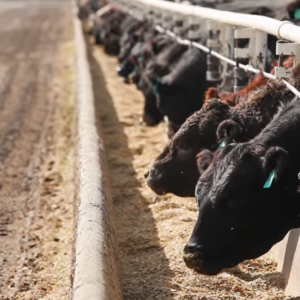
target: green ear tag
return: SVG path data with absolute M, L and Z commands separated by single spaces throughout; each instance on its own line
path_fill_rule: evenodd
M 265 183 L 264 184 L 263 188 L 270 188 L 272 184 L 275 174 L 275 172 L 276 171 L 272 170 L 269 175 Z
M 153 93 L 156 95 L 154 96 L 159 96 L 158 87 L 160 83 L 160 79 L 157 79 L 153 87 Z
M 139 70 L 139 66 L 136 65 L 134 69 L 134 72 L 139 73 L 140 69 Z
M 160 95 L 158 93 L 158 83 L 155 83 L 153 87 L 153 92 L 155 95 L 156 96 Z
M 223 148 L 227 145 L 226 144 L 224 139 L 220 144 L 218 148 L 219 149 Z
M 300 8 L 297 8 L 294 12 L 294 19 L 299 19 L 300 17 Z

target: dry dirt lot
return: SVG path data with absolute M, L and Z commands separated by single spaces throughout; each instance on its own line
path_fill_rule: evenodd
M 71 7 L 69 1 L 0 1 L 0 299 L 44 300 L 65 300 L 69 296 L 75 204 L 75 129 L 73 52 Z M 152 129 L 141 126 L 140 121 L 143 103 L 142 95 L 132 86 L 125 85 L 115 72 L 116 59 L 105 55 L 99 47 L 90 47 L 90 60 L 96 99 L 97 117 L 101 119 L 110 175 L 111 188 L 115 206 L 121 280 L 125 300 L 140 300 L 161 299 L 165 300 L 274 299 L 284 299 L 283 292 L 284 279 L 276 270 L 275 262 L 269 255 L 242 264 L 238 267 L 224 272 L 214 277 L 201 276 L 186 268 L 182 258 L 182 249 L 188 238 L 197 214 L 195 199 L 183 199 L 170 195 L 159 197 L 151 192 L 144 182 L 143 172 L 158 154 L 167 141 L 164 123 Z
M 69 1 L 0 1 L 0 271 L 0 299 L 58 299 L 67 299 L 70 285 L 70 273 L 74 216 L 74 181 L 75 169 L 74 138 L 73 56 L 71 7 Z

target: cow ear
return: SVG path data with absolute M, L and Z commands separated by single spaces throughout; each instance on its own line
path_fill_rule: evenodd
M 225 144 L 229 144 L 229 143 L 237 141 L 242 131 L 242 128 L 238 123 L 231 119 L 230 119 L 222 122 L 218 127 L 217 132 L 217 136 L 220 142 L 221 140 L 226 142 L 225 143 Z
M 283 173 L 286 168 L 287 168 L 288 164 L 288 153 L 283 148 L 277 147 L 272 147 L 267 150 L 267 151 L 264 157 L 263 162 L 263 166 L 265 173 L 267 177 L 264 186 L 264 188 L 270 188 L 274 180 L 277 181 Z
M 206 89 L 205 96 L 205 101 L 207 101 L 213 98 L 217 98 L 219 99 L 220 97 L 218 91 L 218 89 L 213 87 L 210 87 L 207 91 Z
M 213 154 L 211 151 L 207 150 L 204 150 L 197 154 L 196 158 L 197 166 L 200 176 L 204 173 L 204 171 L 208 168 L 211 163 L 213 159 Z

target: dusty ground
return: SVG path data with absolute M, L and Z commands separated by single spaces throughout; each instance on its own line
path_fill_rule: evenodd
M 40 1 L 13 1 L 0 3 L 0 186 L 0 299 L 55 299 L 59 300 L 66 299 L 69 292 L 74 214 L 74 189 L 75 157 L 73 147 L 74 140 L 73 100 L 73 74 L 72 23 L 70 6 L 67 1 L 54 2 Z
M 102 121 L 103 133 L 110 172 L 110 178 L 116 214 L 118 236 L 120 252 L 119 256 L 123 291 L 125 300 L 170 299 L 210 300 L 225 299 L 284 299 L 283 292 L 284 280 L 281 274 L 276 272 L 276 265 L 270 254 L 255 260 L 246 262 L 231 270 L 212 277 L 202 276 L 186 268 L 182 258 L 183 248 L 187 241 L 197 215 L 195 199 L 183 199 L 170 195 L 158 197 L 146 186 L 143 176 L 144 171 L 161 150 L 167 141 L 164 123 L 154 128 L 140 127 L 140 121 L 143 103 L 142 95 L 132 86 L 124 84 L 121 78 L 117 77 L 115 70 L 117 65 L 116 59 L 105 55 L 99 47 L 91 47 L 92 54 L 90 58 L 99 117 Z

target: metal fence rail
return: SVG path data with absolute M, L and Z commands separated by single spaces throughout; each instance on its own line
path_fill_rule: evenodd
M 207 53 L 209 53 L 213 56 L 217 57 L 219 59 L 224 61 L 229 64 L 233 66 L 237 66 L 247 72 L 251 72 L 255 74 L 257 74 L 261 73 L 266 77 L 270 79 L 276 79 L 274 75 L 271 74 L 254 68 L 253 66 L 249 65 L 245 65 L 240 63 L 236 63 L 236 62 L 214 51 L 213 51 L 207 47 L 198 43 L 194 42 L 178 37 L 173 33 L 169 31 L 165 31 L 162 27 L 158 26 L 154 27 L 162 33 L 164 32 L 168 35 L 173 38 L 176 38 L 178 43 L 184 44 L 187 45 L 191 45 Z M 286 80 L 282 80 L 283 82 L 290 91 L 296 96 L 300 98 L 300 92 L 291 84 L 287 81 Z
M 268 17 L 243 14 L 217 10 L 213 9 L 180 4 L 169 2 L 162 0 L 111 0 L 111 2 L 118 6 L 133 17 L 141 20 L 149 18 L 149 13 L 157 11 L 162 14 L 172 12 L 178 15 L 182 15 L 189 20 L 198 17 L 217 21 L 219 23 L 225 23 L 229 25 L 240 26 L 248 26 L 277 36 L 280 38 L 295 42 L 300 41 L 300 27 L 295 25 L 289 21 L 279 21 Z M 214 56 L 230 65 L 239 67 L 247 72 L 258 74 L 261 72 L 266 77 L 270 79 L 276 79 L 276 77 L 270 73 L 264 72 L 250 65 L 246 65 L 239 63 L 199 43 L 191 41 L 187 39 L 183 39 L 175 33 L 156 24 L 155 29 L 161 33 L 167 34 L 170 37 L 176 39 L 178 43 L 194 46 L 199 49 Z M 298 97 L 300 98 L 300 92 L 286 80 L 283 80 L 288 89 Z M 294 39 L 288 39 L 288 35 Z
M 300 28 L 289 21 L 280 21 L 267 17 L 243 14 L 208 8 L 197 6 L 186 5 L 160 0 L 113 0 L 112 3 L 128 5 L 133 5 L 144 8 L 144 12 L 146 13 L 152 9 L 163 12 L 167 12 L 184 16 L 186 17 L 195 18 L 195 17 L 212 20 L 222 23 L 230 25 L 255 28 L 262 31 L 275 36 L 279 38 L 295 42 L 300 42 Z

